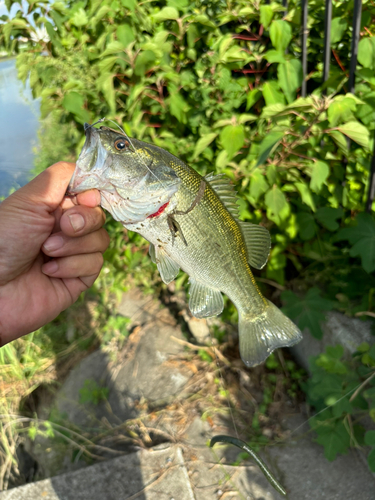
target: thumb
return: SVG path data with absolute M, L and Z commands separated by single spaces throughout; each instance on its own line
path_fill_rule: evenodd
M 45 170 L 26 185 L 15 192 L 9 199 L 14 198 L 27 206 L 41 207 L 46 208 L 48 212 L 53 212 L 59 205 L 63 199 L 75 168 L 75 163 L 65 162 L 58 162 Z

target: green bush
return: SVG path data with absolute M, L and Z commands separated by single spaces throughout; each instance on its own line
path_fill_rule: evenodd
M 235 183 L 239 196 L 241 218 L 263 224 L 271 231 L 273 246 L 263 280 L 282 288 L 288 282 L 288 288 L 282 296 L 288 314 L 319 339 L 322 334 L 320 323 L 326 311 L 334 307 L 350 314 L 374 312 L 375 226 L 373 214 L 364 214 L 375 125 L 375 36 L 375 4 L 364 0 L 356 77 L 355 95 L 348 93 L 348 70 L 350 62 L 351 26 L 354 1 L 333 1 L 331 73 L 329 80 L 322 86 L 325 0 L 309 1 L 308 76 L 307 88 L 310 97 L 300 98 L 302 78 L 300 33 L 301 29 L 300 1 L 290 0 L 288 14 L 279 1 L 266 5 L 258 0 L 196 0 L 173 0 L 138 3 L 134 0 L 81 0 L 29 4 L 27 13 L 20 8 L 13 19 L 3 16 L 0 26 L 0 44 L 18 53 L 17 64 L 20 78 L 25 82 L 28 77 L 35 97 L 40 97 L 42 116 L 56 123 L 43 140 L 53 145 L 52 130 L 68 140 L 70 151 L 77 154 L 83 143 L 82 123 L 95 121 L 105 116 L 121 124 L 130 136 L 157 144 L 186 161 L 202 174 L 213 171 L 224 172 Z M 106 255 L 106 265 L 95 288 L 108 300 L 111 293 L 122 288 L 127 272 L 150 288 L 156 284 L 156 274 L 147 256 L 147 245 L 138 235 L 124 235 L 123 228 L 109 219 L 111 246 Z M 319 382 L 316 372 L 308 389 L 312 403 L 319 408 L 322 403 L 311 396 Z M 44 168 L 56 152 L 52 148 L 39 162 Z M 335 374 L 347 388 L 352 380 L 345 381 L 348 372 Z M 328 380 L 329 369 L 319 367 L 321 380 Z M 29 40 L 23 48 L 18 39 L 21 35 Z M 342 414 L 332 416 L 344 426 Z M 233 309 L 226 308 L 227 318 L 234 315 Z M 372 434 L 366 440 L 374 444 Z M 8 9 L 15 2 L 7 0 Z
M 281 284 L 296 278 L 303 283 L 302 290 L 318 284 L 333 300 L 338 295 L 343 308 L 355 311 L 370 308 L 369 297 L 375 285 L 371 272 L 375 269 L 375 252 L 369 255 L 366 249 L 375 242 L 374 218 L 355 218 L 364 209 L 371 155 L 371 133 L 375 126 L 372 117 L 375 109 L 372 49 L 375 38 L 368 36 L 374 24 L 375 8 L 371 2 L 363 2 L 362 25 L 367 27 L 359 46 L 356 96 L 346 93 L 350 40 L 348 21 L 352 16 L 353 2 L 335 1 L 331 39 L 333 51 L 331 76 L 326 86 L 327 93 L 342 89 L 340 94 L 322 97 L 322 47 L 324 35 L 324 0 L 309 2 L 309 90 L 314 94 L 306 99 L 297 98 L 301 84 L 300 3 L 291 1 L 287 16 L 280 2 L 261 6 L 259 1 L 211 2 L 176 0 L 138 4 L 135 0 L 85 1 L 57 2 L 47 7 L 41 3 L 30 5 L 27 17 L 20 8 L 13 20 L 4 19 L 1 29 L 3 44 L 18 51 L 17 35 L 27 36 L 30 42 L 18 55 L 17 63 L 20 79 L 29 79 L 34 95 L 41 98 L 42 116 L 55 115 L 63 128 L 71 127 L 71 142 L 78 152 L 83 142 L 83 134 L 77 133 L 84 121 L 92 122 L 104 116 L 121 123 L 129 135 L 155 143 L 187 161 L 202 174 L 214 170 L 226 173 L 235 182 L 240 198 L 241 217 L 267 226 L 273 235 L 273 246 L 265 277 Z M 358 237 L 365 224 L 370 233 L 364 238 Z M 353 283 L 353 274 L 364 278 Z

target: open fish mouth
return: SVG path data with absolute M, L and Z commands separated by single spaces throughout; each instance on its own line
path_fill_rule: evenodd
M 109 153 L 101 143 L 99 131 L 85 122 L 84 127 L 86 140 L 76 164 L 76 168 L 68 187 L 67 194 L 77 194 L 92 189 L 106 190 L 113 192 L 114 188 L 110 183 L 105 181 L 105 171 L 112 165 L 112 159 Z

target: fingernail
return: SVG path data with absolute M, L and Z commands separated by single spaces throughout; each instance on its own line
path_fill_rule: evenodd
M 52 251 L 56 250 L 60 248 L 64 245 L 64 239 L 60 236 L 55 235 L 57 236 L 52 236 L 47 239 L 44 243 L 43 245 L 44 249 L 48 251 Z
M 56 261 L 54 260 L 51 261 L 47 263 L 42 266 L 42 272 L 45 274 L 54 274 L 58 269 L 58 265 Z
M 80 230 L 84 227 L 85 223 L 85 221 L 83 217 L 79 214 L 73 214 L 68 216 L 70 220 L 72 226 L 75 232 L 76 232 Z

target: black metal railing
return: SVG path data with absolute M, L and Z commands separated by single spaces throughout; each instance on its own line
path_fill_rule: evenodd
M 351 93 L 355 94 L 355 75 L 357 64 L 358 47 L 360 36 L 360 32 L 362 9 L 362 0 L 354 0 L 354 5 L 352 29 L 351 54 L 350 60 L 349 79 L 348 86 Z M 301 21 L 301 45 L 302 53 L 301 57 L 303 77 L 301 91 L 301 96 L 306 98 L 308 50 L 307 46 L 308 28 L 308 0 L 301 0 L 301 10 L 302 14 Z M 332 10 L 332 0 L 325 0 L 325 22 L 323 72 L 323 84 L 328 81 L 330 70 L 331 48 L 331 32 Z M 375 198 L 375 139 L 374 141 L 374 148 L 369 176 L 369 181 L 367 197 L 365 206 L 366 212 L 371 212 L 372 208 L 372 204 Z M 283 5 L 286 9 L 285 13 L 287 13 L 288 4 L 288 0 L 283 0 Z M 347 145 L 350 147 L 350 140 Z

